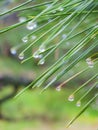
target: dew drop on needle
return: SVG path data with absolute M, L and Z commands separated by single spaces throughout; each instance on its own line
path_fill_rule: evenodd
M 41 59 L 43 56 L 41 53 L 38 58 Z
M 33 56 L 35 59 L 39 58 L 39 54 L 37 50 L 36 52 L 34 52 Z
M 20 53 L 18 57 L 21 61 L 22 60 L 24 59 L 24 53 Z
M 17 52 L 15 48 L 11 48 L 10 51 L 12 55 L 16 55 Z
M 43 65 L 45 62 L 44 58 L 43 60 L 42 58 L 39 62 L 40 65 Z
M 21 23 L 25 21 L 26 21 L 26 17 L 19 17 L 19 22 Z
M 39 48 L 40 53 L 41 52 L 44 52 L 45 50 L 45 46 L 43 45 L 42 44 Z
M 68 98 L 69 101 L 74 101 L 74 95 L 70 95 Z
M 29 42 L 28 41 L 28 37 L 26 36 L 22 38 L 22 41 L 25 43 Z
M 35 22 L 29 21 L 31 22 L 28 22 L 26 27 L 27 27 L 28 30 L 32 30 L 36 28 L 37 27 L 37 23 Z
M 79 107 L 81 106 L 81 101 L 77 101 L 76 106 Z

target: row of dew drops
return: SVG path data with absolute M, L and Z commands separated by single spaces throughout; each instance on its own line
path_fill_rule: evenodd
M 68 101 L 73 102 L 75 99 L 74 94 L 72 94 L 68 97 Z M 82 105 L 81 100 L 78 100 L 76 103 L 77 108 L 78 107 L 81 107 L 81 103 Z M 60 87 L 56 87 L 56 88 L 57 91 L 61 91 L 61 88 Z M 97 86 L 96 85 L 96 87 L 97 87 Z
M 45 45 L 41 45 L 38 50 L 39 51 L 36 51 L 33 55 L 34 58 L 36 59 L 40 59 L 44 56 L 41 54 L 39 54 L 45 51 Z M 33 30 L 37 28 L 38 27 L 37 22 L 33 22 L 31 21 L 27 23 L 26 28 L 29 30 Z M 28 37 L 28 36 L 23 37 L 22 40 L 23 43 L 28 43 L 29 40 L 31 40 L 32 41 L 36 39 L 38 37 L 35 35 L 30 36 L 30 39 Z M 86 61 L 89 67 L 92 68 L 93 68 L 94 64 L 94 62 L 90 59 L 92 58 L 87 58 Z M 10 50 L 13 55 L 15 55 L 17 52 L 18 47 L 15 48 L 14 46 L 13 48 L 10 49 L 12 50 Z M 19 58 L 21 60 L 25 59 L 24 58 L 24 53 L 20 53 Z M 27 19 L 24 17 L 20 17 L 19 20 L 21 22 L 23 22 Z M 42 65 L 46 62 L 45 61 L 44 59 L 42 60 L 40 60 L 39 64 Z M 68 35 L 64 34 L 62 36 L 62 40 L 64 37 L 64 40 L 67 36 Z M 68 44 L 69 46 L 69 43 Z
M 44 56 L 41 54 L 39 54 L 45 51 L 45 46 L 41 45 L 39 48 L 39 50 L 34 53 L 33 56 L 35 59 L 40 59 Z M 32 30 L 36 29 L 38 25 L 37 26 L 37 22 L 33 22 L 31 21 L 27 23 L 26 27 L 28 30 Z M 32 35 L 30 38 L 30 40 L 28 36 L 26 36 L 22 38 L 22 42 L 26 44 L 26 42 L 27 44 L 29 40 L 33 41 L 34 40 L 37 38 L 36 35 Z M 18 48 L 19 50 L 19 46 L 20 48 L 23 44 L 24 45 L 23 43 L 22 45 L 15 47 L 11 48 L 10 50 L 11 54 L 16 55 L 17 51 Z M 24 57 L 24 53 L 20 53 L 18 57 L 20 60 L 23 60 L 25 56 Z M 26 19 L 25 17 L 20 17 L 19 20 L 19 22 L 23 22 L 27 20 Z M 43 65 L 45 61 L 44 60 L 40 60 L 39 64 L 42 65 Z
M 89 68 L 93 68 L 94 67 L 94 63 L 90 57 L 86 59 L 86 63 L 88 64 Z M 74 101 L 74 94 L 71 94 L 68 98 L 69 101 L 72 102 Z M 80 107 L 81 105 L 81 101 L 79 99 L 76 104 L 77 107 Z M 57 92 L 61 91 L 61 87 L 63 86 L 58 85 L 60 86 L 56 87 L 56 91 L 59 91 Z M 96 87 L 97 87 L 97 86 L 96 85 Z
M 40 53 L 45 51 L 45 46 L 41 45 L 39 48 L 39 50 L 34 53 L 33 56 L 35 59 L 40 59 L 44 56 L 41 54 Z M 33 30 L 37 28 L 38 27 L 37 22 L 32 22 L 32 20 L 28 22 L 26 26 L 27 29 L 29 30 Z M 38 37 L 35 35 L 33 35 L 29 38 L 28 36 L 24 36 L 22 39 L 23 44 L 24 43 L 28 43 L 29 40 L 33 41 L 34 40 Z M 18 48 L 22 46 L 23 45 L 16 47 L 11 48 L 10 50 L 11 54 L 16 55 L 17 53 L 17 49 L 20 49 Z M 28 19 L 25 17 L 19 17 L 19 22 L 21 23 L 26 21 Z M 20 60 L 23 60 L 25 56 L 24 57 L 24 53 L 20 53 L 18 57 Z M 40 60 L 39 63 L 41 65 L 43 65 L 45 62 L 44 58 L 43 60 Z M 63 11 L 64 9 L 64 7 L 60 6 L 58 9 L 58 11 Z M 47 7 L 51 6 L 51 4 L 47 4 L 46 7 L 49 8 Z M 56 13 L 57 10 L 53 10 L 52 14 L 53 13 Z M 49 22 L 52 20 L 50 19 L 47 21 Z M 61 36 L 64 37 L 64 36 L 65 35 Z
M 45 45 L 40 45 L 39 49 L 33 54 L 33 57 L 36 59 L 40 59 L 39 64 L 42 65 L 46 62 L 45 61 L 44 59 L 41 60 L 42 57 L 43 59 L 43 54 L 40 54 L 46 50 Z M 33 22 L 31 21 L 27 23 L 26 28 L 29 30 L 34 30 L 38 27 L 37 22 Z M 22 39 L 22 42 L 26 44 L 26 42 L 27 44 L 29 40 L 32 41 L 33 41 L 38 37 L 35 35 L 33 35 L 29 37 L 28 36 L 24 36 Z M 20 47 L 25 44 L 21 44 L 23 45 L 20 45 L 16 47 L 12 47 L 10 50 L 11 54 L 16 55 L 17 53 L 17 49 L 19 49 L 19 47 Z M 18 57 L 20 60 L 23 60 L 25 56 L 24 57 L 24 53 L 20 53 Z M 26 19 L 25 17 L 20 17 L 19 20 L 19 22 L 23 22 L 27 20 Z M 62 34 L 62 39 L 66 38 L 68 36 L 66 34 Z M 69 45 L 69 43 L 65 44 L 68 45 Z M 50 22 L 50 20 L 47 21 Z
M 94 62 L 90 57 L 86 59 L 86 62 L 89 68 L 93 68 L 94 66 Z M 56 88 L 57 91 L 61 91 L 61 86 L 59 86 L 57 87 Z M 70 99 L 70 101 L 73 101 L 73 97 L 72 99 L 73 95 Z M 76 65 L 79 66 L 79 64 Z
M 70 96 L 69 94 L 68 101 L 73 102 L 75 99 L 74 94 L 71 94 Z M 78 107 L 81 107 L 81 103 L 82 105 L 81 100 L 80 98 L 76 103 L 77 108 Z M 61 87 L 56 87 L 57 92 L 58 91 L 61 91 Z M 98 87 L 97 84 L 96 87 Z
M 36 51 L 33 55 L 34 58 L 36 59 L 40 59 L 39 63 L 39 65 L 43 65 L 45 62 L 45 60 L 44 59 L 41 60 L 42 57 L 43 59 L 43 56 L 42 54 L 39 54 L 45 51 L 45 46 L 43 45 L 41 45 L 38 50 L 39 51 Z M 32 20 L 28 22 L 26 26 L 27 29 L 29 30 L 33 30 L 37 28 L 38 27 L 37 22 L 33 22 Z M 28 43 L 29 40 L 33 41 L 34 40 L 38 37 L 35 35 L 33 35 L 29 37 L 28 36 L 24 36 L 22 39 L 23 44 L 24 43 Z M 56 11 L 61 11 L 59 12 L 64 11 L 64 7 L 62 6 L 61 5 L 58 9 L 54 9 L 52 12 L 52 13 L 56 13 Z M 10 50 L 13 55 L 15 55 L 17 52 L 18 47 L 12 47 L 14 48 L 10 48 L 12 49 Z M 19 22 L 21 23 L 26 21 L 27 20 L 26 17 L 19 17 Z M 20 53 L 18 57 L 20 60 L 23 60 L 25 56 L 24 57 L 24 53 Z M 67 36 L 66 34 L 63 34 L 62 37 L 63 38 L 65 39 Z M 47 4 L 46 7 L 49 8 L 47 7 L 51 6 L 51 4 Z M 68 42 L 65 44 L 69 46 L 69 42 Z M 52 20 L 50 19 L 47 21 L 49 22 Z

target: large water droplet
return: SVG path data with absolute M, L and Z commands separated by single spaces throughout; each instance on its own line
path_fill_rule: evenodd
M 20 53 L 18 57 L 21 61 L 22 60 L 24 59 L 24 53 Z
M 26 21 L 26 17 L 19 17 L 19 22 L 21 23 L 25 21 Z
M 15 48 L 11 48 L 10 51 L 12 55 L 16 55 L 17 52 Z
M 37 27 L 37 23 L 35 22 L 29 21 L 31 22 L 28 22 L 26 27 L 27 27 L 28 30 L 32 30 L 36 28 Z
M 22 41 L 25 43 L 29 42 L 28 41 L 28 37 L 26 36 L 22 38 Z
M 59 85 L 57 88 L 56 86 L 56 91 L 61 91 L 61 87 Z
M 44 58 L 43 60 L 42 58 L 39 62 L 40 65 L 43 65 L 45 62 Z
M 81 105 L 81 101 L 78 101 L 76 104 L 77 107 L 80 107 Z
M 45 46 L 43 45 L 42 44 L 39 48 L 40 53 L 41 52 L 44 52 L 45 50 Z
M 68 98 L 69 101 L 74 101 L 74 95 L 70 95 Z
M 35 59 L 39 58 L 39 52 L 37 51 L 35 52 L 34 52 L 33 56 Z

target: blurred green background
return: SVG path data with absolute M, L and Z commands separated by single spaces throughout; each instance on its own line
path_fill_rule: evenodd
M 69 95 L 81 84 L 87 80 L 85 79 L 89 79 L 91 73 L 92 76 L 97 70 L 98 72 L 98 66 L 95 66 L 93 73 L 90 71 L 86 73 L 86 76 L 83 74 L 76 79 L 73 80 L 66 85 L 65 86 L 60 92 L 56 91 L 56 86 L 64 80 L 62 79 L 59 81 L 46 91 L 44 93 L 40 94 L 40 92 L 42 88 L 28 90 L 22 94 L 22 95 L 15 99 L 13 97 L 6 101 L 2 103 L 0 102 L 0 112 L 1 116 L 0 121 L 0 130 L 12 130 L 10 129 L 19 130 L 62 130 L 67 129 L 66 125 L 80 110 L 82 106 L 80 108 L 76 107 L 75 102 L 70 102 L 67 100 Z M 72 47 L 70 43 L 67 44 L 66 48 L 63 46 L 50 57 L 44 65 L 40 66 L 37 65 L 37 60 L 33 58 L 29 61 L 23 64 L 21 64 L 21 60 L 19 60 L 18 55 L 26 45 L 21 45 L 23 44 L 21 39 L 29 32 L 26 28 L 26 25 L 23 25 L 23 26 L 0 35 L 0 79 L 1 77 L 0 84 L 0 101 L 9 94 L 12 93 L 14 85 L 6 84 L 6 80 L 3 81 L 2 78 L 3 76 L 5 79 L 6 76 L 11 78 L 11 81 L 14 77 L 14 80 L 19 82 L 19 84 L 18 92 L 27 86 L 22 85 L 27 83 L 20 83 L 20 82 L 31 81 L 33 80 L 39 75 L 49 66 L 56 61 L 58 56 L 62 55 L 66 50 Z M 68 130 L 97 130 L 98 128 L 98 99 L 96 99 L 96 100 L 81 116 Z M 4 27 L 12 24 L 17 23 L 22 16 L 23 14 L 25 18 L 24 12 L 20 13 L 16 13 L 9 15 L 0 18 L 0 29 L 4 28 Z M 2 0 L 4 1 L 0 1 L 0 12 L 2 12 L 7 10 L 19 4 L 20 3 L 24 2 L 24 0 Z M 81 62 L 70 71 L 64 78 L 65 79 L 69 78 L 70 77 L 75 73 L 87 66 L 85 62 Z M 17 50 L 17 54 L 12 54 L 10 48 L 15 47 L 20 49 Z M 29 56 L 31 52 L 36 50 L 37 46 L 33 48 L 27 52 L 26 56 Z M 84 88 L 77 96 L 75 100 L 77 101 L 77 99 L 85 92 Z M 33 15 L 40 12 L 40 8 L 39 10 L 35 9 Z M 90 99 L 91 94 L 90 96 L 89 94 L 88 99 L 83 100 L 83 104 Z M 33 4 L 34 4 L 42 2 L 41 0 L 37 2 L 35 0 Z M 60 40 L 59 36 L 54 42 Z M 27 15 L 31 14 L 28 10 Z M 69 41 L 73 43 L 74 43 L 76 39 L 73 41 Z M 85 24 L 83 28 L 85 28 L 86 24 Z M 53 59 L 54 57 L 54 60 L 50 60 Z

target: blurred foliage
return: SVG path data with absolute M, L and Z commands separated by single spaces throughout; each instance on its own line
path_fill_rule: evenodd
M 3 110 L 4 117 L 6 117 L 13 121 L 6 122 L 8 121 L 0 121 L 0 129 L 5 130 L 9 130 L 13 128 L 13 126 L 15 130 L 20 129 L 18 130 L 33 129 L 47 129 L 52 130 L 50 129 L 57 130 L 65 129 L 65 123 L 66 125 L 69 119 L 76 115 L 76 111 L 77 113 L 80 109 L 79 108 L 75 106 L 75 102 L 72 103 L 67 101 L 67 99 L 68 95 L 74 90 L 69 88 L 67 89 L 62 89 L 62 91 L 60 92 L 54 91 L 56 90 L 49 89 L 44 93 L 40 95 L 39 96 L 40 89 L 38 90 L 33 90 L 35 91 L 28 90 L 22 95 L 18 98 L 17 99 L 13 99 L 7 102 L 2 106 Z M 90 129 L 95 129 L 97 128 L 97 124 L 98 116 L 97 117 L 98 110 L 97 105 L 95 109 L 94 104 L 96 103 L 93 103 L 85 113 L 80 117 L 76 123 L 72 125 L 71 130 L 78 130 L 78 129 L 82 130 L 83 128 Z M 78 95 L 76 100 L 78 100 L 79 96 L 83 94 L 86 91 L 84 90 L 80 92 L 82 93 Z M 83 104 L 88 100 L 86 98 Z
M 13 99 L 7 102 L 3 105 L 3 114 L 8 117 L 14 119 L 18 120 L 21 119 L 26 118 L 28 120 L 29 118 L 34 119 L 32 118 L 36 119 L 38 115 L 39 116 L 43 118 L 44 116 L 47 120 L 49 119 L 51 121 L 65 120 L 67 122 L 73 116 L 71 115 L 75 115 L 78 110 L 79 112 L 79 108 L 75 106 L 75 102 L 71 103 L 67 101 L 68 94 L 69 95 L 73 90 L 68 89 L 64 89 L 60 92 L 54 91 L 51 89 L 47 90 L 46 93 L 39 95 L 40 88 L 39 90 L 38 90 L 34 90 L 33 92 L 30 90 L 29 90 L 24 94 L 19 97 L 21 98 L 15 99 L 13 101 Z M 85 117 L 88 119 L 88 123 L 91 119 L 92 123 L 94 121 L 97 119 L 97 108 L 95 108 L 93 107 L 94 103 L 93 104 L 89 109 L 88 112 L 88 116 L 90 117 Z M 78 98 L 85 92 L 84 90 L 77 96 L 76 100 L 78 100 Z M 87 103 L 87 99 L 85 99 L 83 104 L 85 104 L 86 101 Z M 84 120 L 82 117 L 80 119 Z M 73 106 L 73 110 L 72 108 Z M 93 108 L 93 112 L 92 110 Z M 95 120 L 94 119 L 95 117 Z

